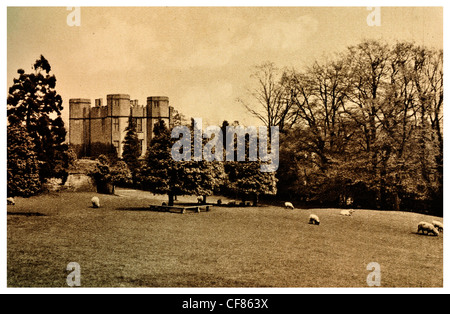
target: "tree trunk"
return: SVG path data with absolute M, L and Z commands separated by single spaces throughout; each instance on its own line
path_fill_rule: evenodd
M 254 207 L 258 206 L 259 200 L 259 194 L 254 194 L 253 199 L 253 206 L 256 206 Z
M 395 211 L 399 211 L 400 209 L 401 200 L 399 196 L 398 189 L 399 188 L 396 188 L 394 194 L 394 201 L 393 208 Z
M 174 206 L 174 199 L 175 195 L 171 193 L 169 193 L 168 196 L 169 197 L 168 206 Z

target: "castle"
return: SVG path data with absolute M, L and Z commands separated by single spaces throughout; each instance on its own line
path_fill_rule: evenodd
M 162 119 L 169 128 L 173 127 L 172 123 L 173 107 L 169 107 L 169 98 L 164 96 L 159 96 L 147 97 L 147 106 L 138 105 L 138 100 L 131 100 L 129 95 L 125 94 L 111 94 L 107 96 L 106 106 L 103 103 L 103 98 L 95 99 L 95 106 L 91 106 L 91 100 L 78 98 L 69 100 L 69 143 L 74 150 L 78 157 L 96 157 L 101 154 L 106 154 L 111 152 L 114 147 L 119 157 L 122 156 L 125 137 L 130 115 L 134 120 L 138 137 L 141 144 L 142 157 L 146 153 L 148 145 L 153 137 L 154 124 Z

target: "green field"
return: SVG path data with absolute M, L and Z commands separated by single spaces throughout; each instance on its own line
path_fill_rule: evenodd
M 7 281 L 9 287 L 66 287 L 67 264 L 74 261 L 81 266 L 81 287 L 367 287 L 366 279 L 370 272 L 366 268 L 369 263 L 376 262 L 381 266 L 381 287 L 443 287 L 443 234 L 438 237 L 418 235 L 416 226 L 419 221 L 443 220 L 439 218 L 412 213 L 363 210 L 357 210 L 352 218 L 339 216 L 339 209 L 287 210 L 281 207 L 265 206 L 254 208 L 238 208 L 214 207 L 211 212 L 182 214 L 152 212 L 145 209 L 151 204 L 160 204 L 164 198 L 137 191 L 117 190 L 118 196 L 99 195 L 103 207 L 96 209 L 91 208 L 90 199 L 96 193 L 71 193 L 49 194 L 27 199 L 17 197 L 15 206 L 8 206 Z M 312 212 L 321 218 L 321 226 L 308 225 L 308 217 Z

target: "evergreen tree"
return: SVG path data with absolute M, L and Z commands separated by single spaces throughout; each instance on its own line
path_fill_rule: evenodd
M 154 136 L 148 148 L 145 159 L 145 163 L 140 174 L 140 181 L 142 185 L 142 188 L 156 194 L 167 194 L 169 197 L 169 206 L 173 206 L 175 196 L 177 195 L 184 194 L 180 163 L 175 162 L 172 158 L 171 153 L 172 141 L 170 132 L 165 125 L 164 121 L 162 120 L 154 126 Z
M 23 196 L 27 197 L 35 194 L 41 190 L 41 183 L 39 177 L 39 165 L 34 148 L 34 144 L 25 127 L 18 123 L 9 124 L 7 128 L 7 195 L 12 197 L 17 196 Z
M 27 130 L 34 143 L 34 147 L 37 157 L 40 162 L 39 174 L 42 182 L 47 178 L 54 177 L 63 177 L 67 175 L 67 168 L 70 161 L 67 144 L 64 144 L 66 133 L 61 115 L 62 108 L 63 109 L 61 96 L 55 91 L 56 81 L 55 76 L 50 74 L 51 67 L 48 61 L 42 56 L 34 63 L 34 73 L 26 74 L 22 68 L 18 70 L 19 78 L 14 79 L 14 84 L 9 88 L 9 92 L 7 100 L 8 110 L 7 109 L 9 123 L 14 124 L 18 122 L 24 122 Z
M 212 194 L 214 190 L 218 187 L 221 181 L 223 173 L 223 167 L 216 162 L 196 161 L 175 161 L 172 157 L 171 150 L 175 140 L 171 138 L 171 132 L 167 128 L 162 120 L 155 126 L 154 133 L 154 137 L 151 142 L 146 155 L 144 168 L 142 168 L 140 180 L 144 189 L 157 194 L 167 194 L 169 197 L 169 206 L 173 206 L 175 196 L 180 195 L 200 195 L 205 197 Z
M 124 162 L 126 163 L 132 174 L 133 180 L 133 184 L 137 184 L 138 173 L 141 166 L 139 159 L 142 153 L 142 149 L 136 130 L 136 126 L 133 118 L 130 115 L 128 125 L 126 129 L 126 135 L 124 141 L 123 151 L 122 156 Z

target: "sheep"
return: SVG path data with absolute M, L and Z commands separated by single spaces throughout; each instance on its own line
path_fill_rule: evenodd
M 438 221 L 432 221 L 433 226 L 440 232 L 443 232 L 443 223 L 442 223 Z
M 341 216 L 352 216 L 355 211 L 352 209 L 348 210 L 342 210 L 340 213 Z
M 426 222 L 420 222 L 418 225 L 418 233 L 419 233 L 425 234 L 425 231 L 427 235 L 432 235 L 437 236 L 439 235 L 439 231 L 431 224 Z
M 197 198 L 197 202 L 198 204 L 202 204 L 203 202 L 203 196 L 198 196 Z
M 8 197 L 7 200 L 7 205 L 15 205 L 15 201 L 13 197 Z
M 93 196 L 95 197 L 92 197 L 91 201 L 93 208 L 99 208 L 100 206 L 100 201 L 98 197 L 97 196 Z
M 162 205 L 160 206 L 167 206 L 167 203 L 166 202 L 162 202 Z
M 320 225 L 320 220 L 318 216 L 317 215 L 311 214 L 309 217 L 309 224 Z
M 285 208 L 290 209 L 292 209 L 293 211 L 294 207 L 293 204 L 290 202 L 285 202 Z

